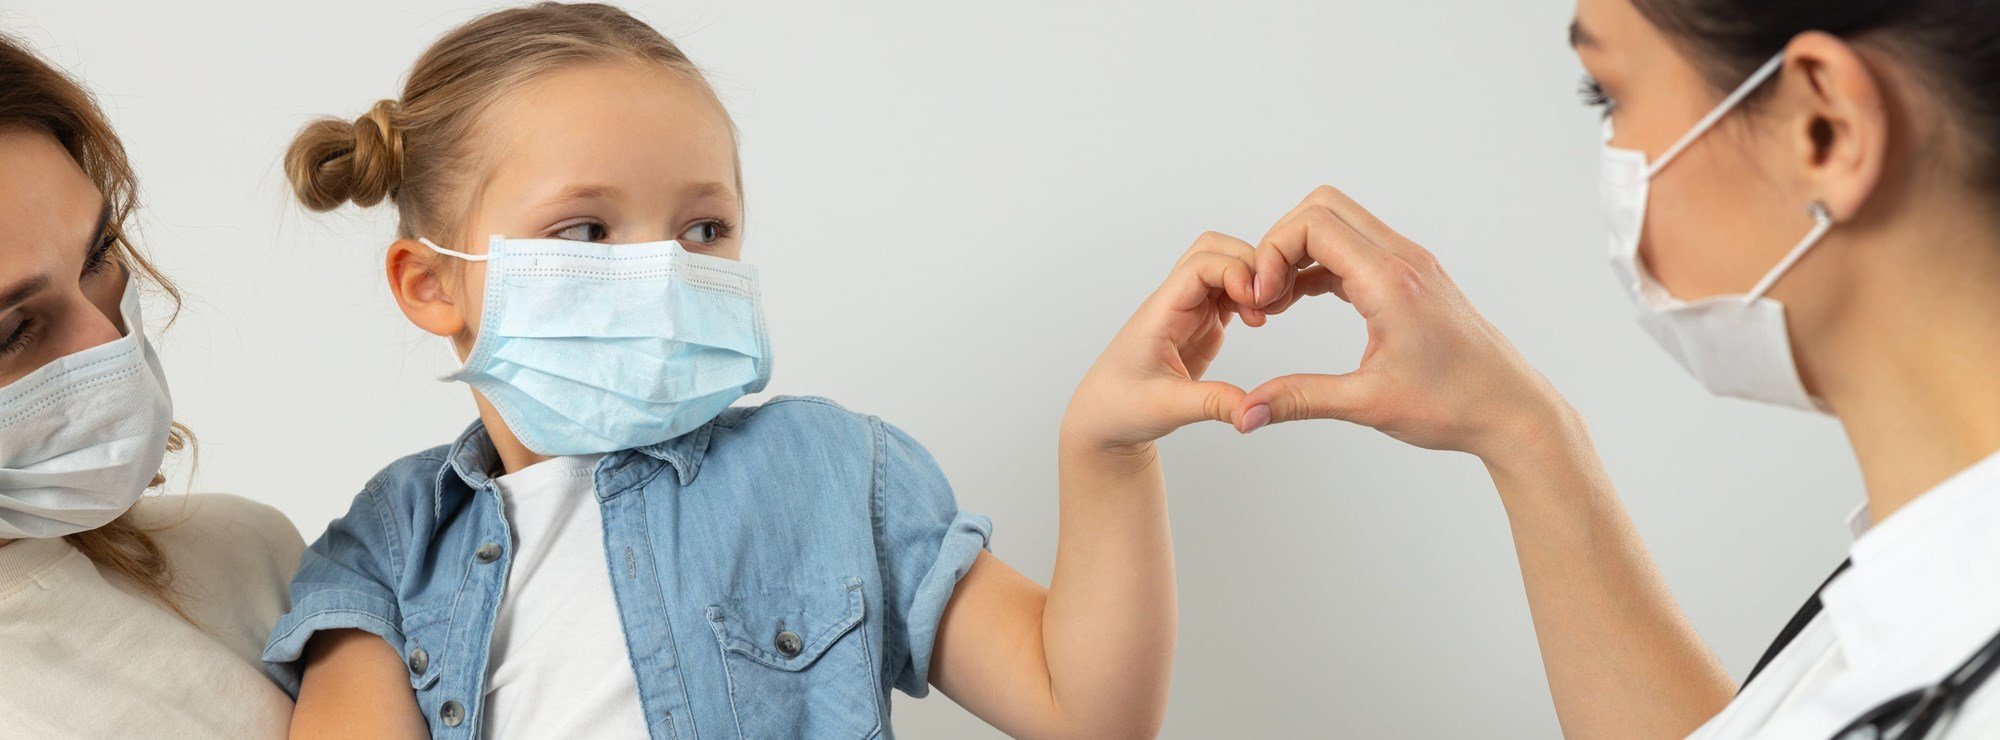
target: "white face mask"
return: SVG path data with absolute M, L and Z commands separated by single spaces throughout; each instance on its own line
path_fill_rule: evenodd
M 1747 294 L 1710 297 L 1688 302 L 1675 297 L 1647 271 L 1638 254 L 1648 202 L 1650 180 L 1782 67 L 1782 53 L 1761 68 L 1650 167 L 1643 152 L 1611 147 L 1611 126 L 1607 117 L 1602 178 L 1603 205 L 1610 223 L 1613 270 L 1636 304 L 1640 326 L 1713 394 L 1824 412 L 1825 405 L 1808 394 L 1796 369 L 1782 304 L 1765 296 L 1772 286 L 1832 228 L 1832 220 L 1821 203 L 1810 206 L 1817 226 Z
M 55 360 L 0 389 L 0 539 L 59 537 L 104 526 L 130 509 L 160 469 L 171 427 L 172 405 L 160 363 L 144 332 L 136 281 L 129 278 L 120 306 L 127 333 L 121 338 Z

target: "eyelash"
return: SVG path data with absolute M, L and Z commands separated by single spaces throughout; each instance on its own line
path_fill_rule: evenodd
M 19 351 L 34 338 L 30 330 L 34 327 L 33 319 L 24 317 L 22 321 L 18 324 L 12 334 L 0 341 L 0 356 L 10 356 Z
M 732 223 L 718 219 L 711 219 L 691 224 L 688 230 L 683 230 L 683 234 L 697 226 L 708 225 L 715 230 L 714 241 L 718 242 L 729 238 L 735 234 L 736 228 Z
M 85 277 L 99 274 L 113 261 L 109 258 L 117 237 L 111 234 L 106 234 L 87 256 L 82 272 Z
M 114 261 L 110 259 L 112 250 L 116 242 L 116 235 L 105 234 L 87 255 L 82 271 L 82 277 L 88 278 L 105 272 Z M 36 322 L 30 317 L 24 316 L 8 336 L 0 339 L 0 356 L 10 356 L 16 354 L 33 341 Z
M 720 241 L 728 238 L 735 234 L 736 230 L 735 225 L 727 221 L 719 219 L 707 219 L 690 225 L 683 233 L 696 227 L 706 225 L 711 227 L 715 230 L 714 241 Z M 559 238 L 561 233 L 580 227 L 594 227 L 601 231 L 607 230 L 602 223 L 594 221 L 579 221 L 573 223 L 565 224 L 553 229 L 550 234 L 550 238 Z
M 1616 101 L 1608 97 L 1600 83 L 1594 78 L 1587 74 L 1582 77 L 1579 83 L 1577 92 L 1586 106 L 1605 109 L 1608 114 L 1609 109 L 1615 106 Z

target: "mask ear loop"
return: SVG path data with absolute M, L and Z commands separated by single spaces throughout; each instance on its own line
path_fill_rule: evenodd
M 1745 99 L 1781 70 L 1785 59 L 1785 54 L 1782 50 L 1753 74 L 1650 166 L 1646 173 L 1646 179 L 1650 180 L 1702 136 L 1716 125 Z
M 454 337 L 445 336 L 441 337 L 444 354 L 449 366 L 455 368 L 439 379 L 448 381 L 453 379 L 459 373 L 463 372 L 469 358 L 459 358 Z M 425 237 L 419 237 L 418 241 L 437 253 L 471 262 L 483 262 L 490 261 L 492 254 L 476 255 L 443 248 Z
M 441 247 L 427 238 L 421 237 L 417 240 L 438 254 L 450 256 L 472 262 L 484 262 L 491 260 L 491 254 L 476 255 L 448 249 Z
M 1793 250 L 1742 299 L 1746 305 L 1759 299 L 1767 293 L 1783 275 L 1787 273 L 1797 262 L 1831 230 L 1834 224 L 1831 215 L 1823 202 L 1815 201 L 1809 207 L 1809 212 L 1815 220 L 1815 227 Z

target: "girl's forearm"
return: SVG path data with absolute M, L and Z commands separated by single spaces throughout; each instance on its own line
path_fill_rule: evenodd
M 1609 481 L 1580 421 L 1567 411 L 1543 433 L 1527 435 L 1506 454 L 1485 456 L 1486 463 L 1507 511 L 1551 691 L 1566 738 L 1684 737 L 1729 703 L 1734 684 L 1679 609 Z
M 1043 642 L 1050 674 L 1052 698 L 1078 737 L 1152 737 L 1158 734 L 1168 698 L 1177 621 L 1174 566 L 1163 476 L 1153 444 L 1114 448 L 1065 438 L 1059 454 L 1061 496 L 1058 553 L 1043 616 Z

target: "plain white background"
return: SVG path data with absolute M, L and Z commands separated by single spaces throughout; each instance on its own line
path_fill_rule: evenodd
M 1739 677 L 1805 594 L 1840 560 L 1860 484 L 1838 427 L 1823 418 L 1709 398 L 1636 329 L 1608 272 L 1595 192 L 1598 122 L 1573 93 L 1580 70 L 1564 45 L 1570 3 L 1465 0 L 1010 3 L 640 1 L 627 6 L 669 34 L 709 71 L 740 125 L 749 199 L 747 258 L 762 268 L 778 356 L 773 392 L 825 395 L 903 426 L 925 442 L 954 480 L 962 506 L 994 517 L 997 554 L 1039 580 L 1051 571 L 1056 530 L 1054 434 L 1072 385 L 1132 309 L 1203 229 L 1254 239 L 1317 183 L 1336 183 L 1437 254 L 1467 292 L 1584 413 L 1642 531 L 1695 623 Z M 409 64 L 442 31 L 490 7 L 477 2 L 121 2 L 10 0 L 0 25 L 88 80 L 135 154 L 146 202 L 144 241 L 191 300 L 162 343 L 180 415 L 203 440 L 194 489 L 236 493 L 279 506 L 312 540 L 383 463 L 450 439 L 474 414 L 467 390 L 432 380 L 443 367 L 440 343 L 409 326 L 390 302 L 378 264 L 393 224 L 386 210 L 314 216 L 292 206 L 278 163 L 291 134 L 314 114 L 353 116 L 398 91 Z M 1163 442 L 1176 529 L 1183 615 L 1168 736 L 1547 737 L 1557 732 L 1503 514 L 1476 459 L 1409 448 L 1366 430 L 1326 422 L 1269 429 L 1245 439 L 1220 426 L 1189 429 Z M 1281 372 L 1350 370 L 1361 349 L 1360 321 L 1329 300 L 1233 337 L 1213 376 L 1249 386 Z M 992 732 L 940 697 L 896 703 L 896 728 L 908 737 L 978 737 Z

